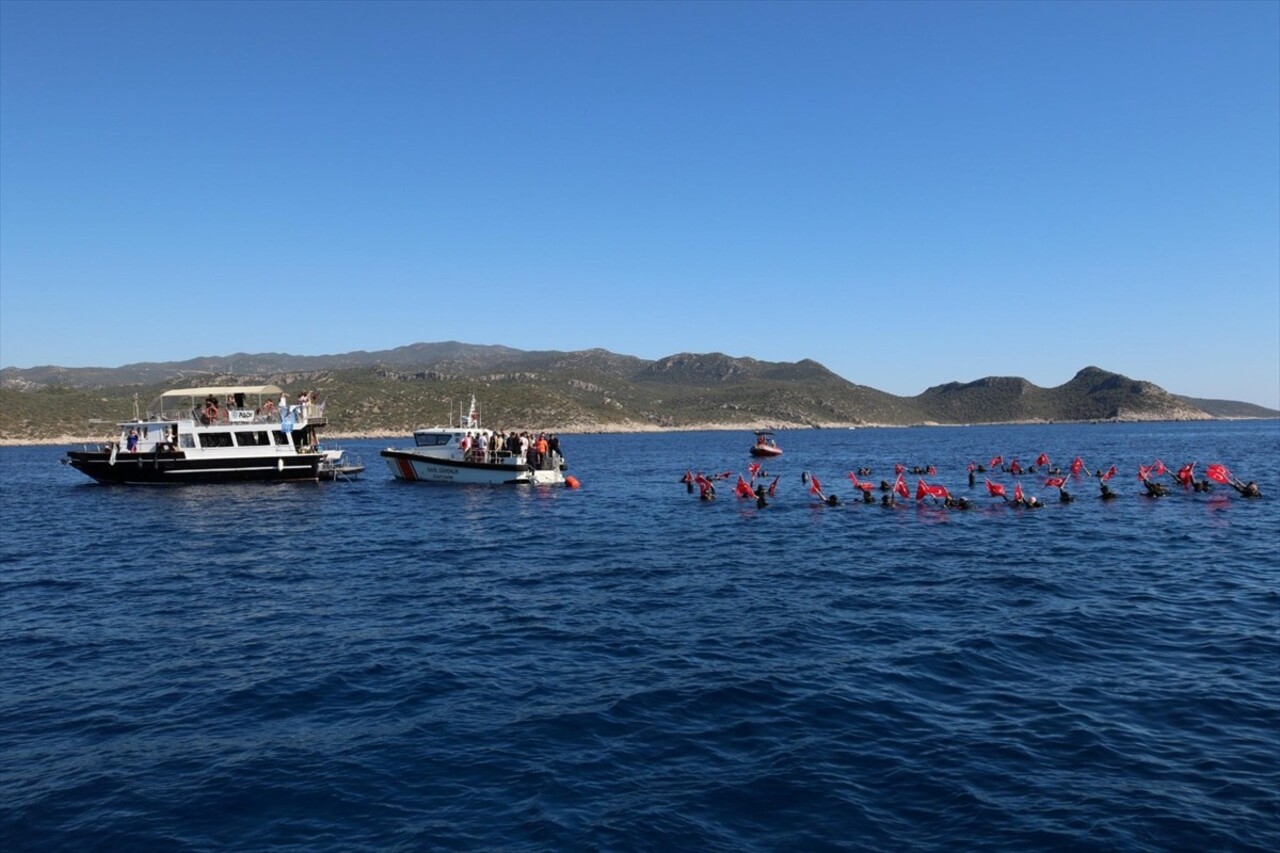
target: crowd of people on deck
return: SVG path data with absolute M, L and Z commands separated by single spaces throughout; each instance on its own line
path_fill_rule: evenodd
M 1065 504 L 1077 500 L 1067 489 L 1068 484 L 1096 480 L 1099 486 L 1099 500 L 1110 501 L 1120 496 L 1108 483 L 1119 473 L 1116 466 L 1090 471 L 1078 455 L 1065 470 L 1050 464 L 1048 455 L 1042 452 L 1034 465 L 1023 466 L 1016 458 L 1005 464 L 1002 456 L 994 456 L 987 465 L 971 462 L 967 467 L 968 488 L 978 488 L 978 475 L 983 475 L 987 497 L 1031 510 L 1045 506 L 1038 497 L 1028 494 L 1020 481 L 1012 483 L 1012 495 L 1005 483 L 993 482 L 989 475 L 1006 474 L 1013 477 L 1045 477 L 1043 486 L 1058 490 L 1058 502 Z M 973 497 L 954 495 L 945 486 L 918 479 L 914 492 L 906 481 L 907 465 L 895 464 L 895 480 L 880 479 L 878 486 L 859 477 L 873 477 L 872 467 L 864 466 L 846 473 L 861 503 L 892 507 L 907 503 L 931 502 L 948 509 L 967 510 L 979 505 Z M 1142 486 L 1139 495 L 1151 498 L 1167 497 L 1179 489 L 1187 493 L 1212 492 L 1215 484 L 1228 486 L 1244 498 L 1257 498 L 1263 495 L 1256 482 L 1240 480 L 1219 462 L 1205 466 L 1203 478 L 1195 477 L 1196 462 L 1187 463 L 1172 473 L 1158 458 L 1151 465 L 1138 465 L 1137 478 Z M 780 478 L 766 473 L 758 462 L 748 465 L 748 477 L 738 474 L 733 490 L 736 497 L 754 500 L 758 508 L 765 508 L 776 495 Z M 717 498 L 716 482 L 733 478 L 733 471 L 710 474 L 689 469 L 680 479 L 691 495 L 696 489 L 703 502 Z M 840 505 L 838 494 L 823 487 L 817 476 L 802 470 L 800 478 L 808 493 L 825 506 Z M 913 466 L 908 471 L 912 476 L 937 476 L 937 466 L 928 464 Z M 1172 482 L 1161 481 L 1168 474 Z M 878 502 L 874 493 L 881 492 Z
M 467 461 L 483 463 L 495 463 L 504 458 L 523 456 L 531 467 L 538 470 L 551 470 L 559 465 L 561 459 L 560 440 L 556 434 L 509 431 L 468 430 L 460 441 L 459 446 Z
M 227 396 L 225 403 L 212 394 L 207 396 L 199 408 L 199 421 L 207 425 L 229 422 L 232 411 L 243 411 L 246 407 L 246 395 L 240 391 Z M 269 419 L 275 414 L 284 417 L 289 413 L 297 414 L 311 412 L 307 407 L 312 403 L 320 401 L 318 395 L 308 390 L 299 393 L 296 403 L 290 404 L 288 395 L 282 392 L 277 403 L 269 399 L 265 400 L 259 408 L 254 409 L 254 416 Z

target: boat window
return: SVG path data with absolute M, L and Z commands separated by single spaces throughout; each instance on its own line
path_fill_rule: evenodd
M 268 433 L 265 431 L 242 431 L 236 433 L 236 441 L 239 446 L 264 446 L 269 444 Z
M 202 434 L 200 438 L 202 447 L 209 448 L 215 448 L 234 447 L 231 434 L 228 432 L 207 432 Z
M 196 446 L 192 434 L 188 433 L 181 433 L 179 436 L 179 446 L 185 448 L 193 448 Z
M 274 445 L 279 446 L 287 447 L 292 446 L 291 442 L 287 434 L 280 430 L 272 431 L 272 436 L 274 440 Z
M 448 444 L 451 440 L 453 436 L 450 434 L 428 433 L 415 433 L 415 441 L 418 446 L 439 446 Z

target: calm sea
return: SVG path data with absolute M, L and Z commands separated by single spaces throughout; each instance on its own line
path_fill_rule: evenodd
M 751 434 L 727 432 L 565 437 L 565 452 L 581 490 L 443 487 L 393 482 L 376 453 L 390 441 L 337 442 L 361 453 L 370 469 L 356 482 L 262 486 L 106 487 L 58 463 L 64 448 L 0 448 L 0 845 L 15 850 L 702 850 L 971 849 L 1276 850 L 1280 843 L 1280 422 L 1022 426 L 781 432 L 777 497 L 763 511 L 730 493 L 704 504 L 677 480 L 687 470 L 746 472 Z M 1020 481 L 1048 504 L 1037 512 L 1004 506 L 966 485 L 965 465 L 1000 455 L 1030 463 L 1043 451 L 1062 466 L 1079 454 L 1091 469 L 1116 464 L 1119 499 L 1103 504 L 1093 479 L 1070 484 L 1077 501 L 1063 505 L 1037 476 Z M 975 499 L 973 511 L 855 504 L 846 471 L 869 466 L 877 483 L 898 463 L 939 468 L 932 481 Z M 1263 487 L 1264 498 L 1246 501 L 1229 489 L 1143 498 L 1134 472 L 1159 457 L 1168 465 L 1220 462 Z M 819 506 L 800 479 L 809 470 L 845 503 Z

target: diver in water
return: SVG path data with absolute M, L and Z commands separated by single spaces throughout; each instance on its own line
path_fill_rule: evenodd
M 1101 485 L 1100 499 L 1105 501 L 1114 499 L 1119 496 L 1111 490 L 1107 483 L 1103 482 Z
M 1146 489 L 1148 497 L 1162 497 L 1168 494 L 1167 488 L 1162 484 L 1158 483 L 1143 477 L 1142 482 Z

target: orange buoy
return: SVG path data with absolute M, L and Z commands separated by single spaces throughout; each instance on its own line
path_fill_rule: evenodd
M 580 487 L 580 483 L 576 477 L 570 475 L 565 478 L 565 486 L 570 489 L 576 489 Z

